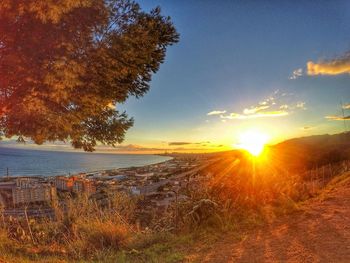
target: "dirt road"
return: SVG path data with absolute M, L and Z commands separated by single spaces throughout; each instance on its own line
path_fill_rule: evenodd
M 206 251 L 202 251 L 193 258 L 201 262 L 313 262 L 350 262 L 350 180 L 347 180 L 327 193 L 324 198 L 319 198 L 308 202 L 302 211 L 293 214 L 279 219 L 268 225 L 254 230 L 248 233 L 246 237 L 241 241 L 235 241 L 229 235 Z

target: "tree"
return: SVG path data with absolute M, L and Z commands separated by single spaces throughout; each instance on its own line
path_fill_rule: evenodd
M 93 151 L 98 142 L 112 146 L 123 141 L 126 130 L 132 126 L 134 120 L 128 117 L 125 112 L 119 112 L 113 105 L 124 102 L 129 96 L 141 97 L 148 91 L 151 78 L 164 60 L 167 47 L 177 42 L 179 37 L 169 17 L 162 16 L 158 7 L 147 13 L 141 10 L 138 4 L 130 0 L 1 0 L 0 6 L 0 137 L 18 136 L 20 141 L 31 139 L 39 145 L 47 141 L 69 141 L 76 148 L 82 148 L 86 151 Z

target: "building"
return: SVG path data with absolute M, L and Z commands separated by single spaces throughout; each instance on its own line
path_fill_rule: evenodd
M 38 203 L 40 202 L 51 203 L 56 200 L 56 188 L 49 183 L 41 182 L 36 178 L 17 178 L 16 180 L 4 182 L 0 182 L 0 202 L 2 206 L 6 207 L 15 206 L 21 204 Z
M 16 186 L 22 188 L 27 188 L 36 185 L 40 183 L 40 180 L 38 178 L 34 177 L 20 177 L 15 180 Z
M 78 179 L 74 181 L 72 190 L 77 193 L 83 193 L 92 194 L 96 192 L 96 187 L 94 182 L 90 180 L 86 179 Z
M 12 205 L 12 189 L 17 186 L 15 181 L 7 181 L 5 182 L 0 182 L 0 207 L 7 207 L 11 205 Z
M 12 181 L 6 181 L 4 182 L 0 182 L 0 191 L 4 189 L 4 190 L 11 189 L 16 186 L 16 182 Z
M 69 177 L 61 176 L 57 176 L 56 178 L 55 176 L 55 181 L 54 183 L 57 189 L 63 191 L 72 191 L 73 189 L 74 182 L 76 179 L 76 177 Z
M 17 186 L 12 189 L 12 197 L 13 205 L 33 203 L 45 202 L 50 203 L 56 200 L 56 188 L 53 186 L 49 184 L 38 184 L 32 185 L 34 184 L 30 185 L 22 186 Z
M 69 191 L 79 193 L 85 193 L 92 194 L 96 192 L 96 186 L 94 182 L 94 181 L 84 178 L 81 176 L 73 176 L 69 177 L 61 176 L 57 176 L 55 179 L 55 183 L 54 183 L 57 189 L 63 191 Z

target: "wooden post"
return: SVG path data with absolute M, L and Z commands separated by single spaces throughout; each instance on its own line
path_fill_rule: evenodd
M 27 213 L 27 206 L 26 206 L 24 211 L 27 224 L 30 234 L 33 244 L 35 244 L 34 236 L 33 235 L 29 221 Z

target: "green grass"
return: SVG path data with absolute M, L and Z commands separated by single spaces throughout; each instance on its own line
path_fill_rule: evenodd
M 125 248 L 119 251 L 113 248 L 107 249 L 98 249 L 95 253 L 80 259 L 73 259 L 69 256 L 63 254 L 60 256 L 52 254 L 43 247 L 34 247 L 30 245 L 25 245 L 10 240 L 5 236 L 1 234 L 0 243 L 0 262 L 69 262 L 85 263 L 86 262 L 110 262 L 131 263 L 135 262 L 166 263 L 171 263 L 182 262 L 185 254 L 180 250 L 184 250 L 193 244 L 193 240 L 191 235 L 181 235 L 177 236 L 172 234 L 159 233 L 140 236 L 132 243 L 131 243 Z

